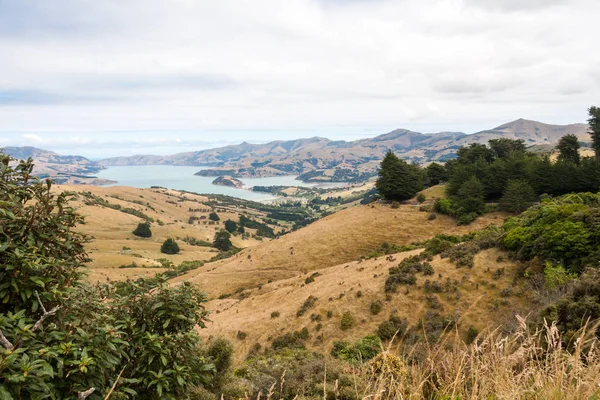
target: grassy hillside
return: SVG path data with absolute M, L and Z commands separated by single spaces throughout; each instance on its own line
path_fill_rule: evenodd
M 229 259 L 216 262 L 177 278 L 176 281 L 190 281 L 200 284 L 213 298 L 241 289 L 258 286 L 272 280 L 287 278 L 356 260 L 376 250 L 385 242 L 398 245 L 407 245 L 430 238 L 439 233 L 464 234 L 491 224 L 501 224 L 504 216 L 498 213 L 489 214 L 479 219 L 471 226 L 457 226 L 455 220 L 446 216 L 440 216 L 432 221 L 428 220 L 429 213 L 419 211 L 419 207 L 407 205 L 394 209 L 389 205 L 377 203 L 368 205 L 360 205 L 343 210 L 271 242 L 261 244 L 249 248 Z
M 152 227 L 153 236 L 148 239 L 138 238 L 131 233 L 139 223 L 144 222 L 143 218 L 98 204 L 82 195 L 74 205 L 85 218 L 86 224 L 79 227 L 80 231 L 90 236 L 93 240 L 86 246 L 91 259 L 89 281 L 119 280 L 144 276 L 151 277 L 156 273 L 164 271 L 157 259 L 166 259 L 176 264 L 186 261 L 207 261 L 219 252 L 212 247 L 192 246 L 180 240 L 176 240 L 182 251 L 174 256 L 160 253 L 161 244 L 168 238 L 176 239 L 190 236 L 200 240 L 212 242 L 215 232 L 223 228 L 225 219 L 239 221 L 238 215 L 242 210 L 233 207 L 215 207 L 206 205 L 208 198 L 202 196 L 163 189 L 140 189 L 128 187 L 63 186 L 55 187 L 57 191 L 69 190 L 80 192 L 87 192 L 114 205 L 136 210 L 153 220 Z M 260 241 L 251 237 L 244 239 L 239 236 L 233 236 L 232 241 L 235 247 L 244 247 L 257 245 Z M 217 210 L 220 220 L 212 225 L 208 225 L 208 210 Z M 243 210 L 245 214 L 260 217 L 261 213 L 251 210 Z M 190 216 L 206 218 L 189 223 Z M 131 266 L 133 262 L 140 267 L 134 268 L 118 268 L 124 265 Z M 207 211 L 189 211 L 199 209 Z
M 487 250 L 477 255 L 473 269 L 458 268 L 446 259 L 435 257 L 432 263 L 436 276 L 430 277 L 419 276 L 417 283 L 406 291 L 403 289 L 386 300 L 384 286 L 389 268 L 397 265 L 402 259 L 419 252 L 418 250 L 364 261 L 354 261 L 318 270 L 319 275 L 315 277 L 313 282 L 306 283 L 311 273 L 262 285 L 259 289 L 245 290 L 232 298 L 209 301 L 208 308 L 214 311 L 207 329 L 200 332 L 204 337 L 224 335 L 236 343 L 236 356 L 240 362 L 257 342 L 264 348 L 270 347 L 275 337 L 307 327 L 311 335 L 306 345 L 328 354 L 335 340 L 355 341 L 367 335 L 376 333 L 378 326 L 393 314 L 408 321 L 414 327 L 432 306 L 423 285 L 426 279 L 457 282 L 457 289 L 434 295 L 440 302 L 434 307 L 444 315 L 460 313 L 458 330 L 462 338 L 466 338 L 466 330 L 473 325 L 478 329 L 494 328 L 501 324 L 513 326 L 513 311 L 526 310 L 527 296 L 513 297 L 502 297 L 502 290 L 511 286 L 516 268 L 513 263 L 496 261 L 501 254 L 498 250 Z M 354 318 L 354 327 L 343 331 L 340 326 L 342 315 L 348 311 Z M 298 318 L 298 312 L 310 295 L 317 298 L 315 305 Z M 379 300 L 383 305 L 381 310 L 376 316 L 370 311 L 371 304 Z M 503 275 L 494 280 L 494 272 L 502 267 L 505 271 Z M 245 339 L 239 340 L 238 332 L 247 333 Z M 516 286 L 510 290 L 517 292 L 521 289 Z

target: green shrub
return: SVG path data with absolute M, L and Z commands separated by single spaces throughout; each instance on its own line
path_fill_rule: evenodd
M 314 307 L 318 299 L 314 296 L 310 295 L 305 301 L 297 312 L 296 316 L 299 317 L 303 315 L 310 309 Z
M 437 219 L 437 214 L 433 213 L 431 213 L 427 216 L 429 217 L 427 218 L 429 221 Z
M 165 254 L 175 254 L 179 253 L 180 249 L 178 245 L 173 239 L 169 238 L 164 241 L 163 243 L 160 250 L 160 251 Z
M 229 232 L 229 233 L 233 233 L 235 232 L 237 228 L 237 224 L 233 221 L 229 219 L 224 222 L 224 224 L 225 230 Z
M 426 201 L 426 196 L 422 193 L 420 193 L 416 198 L 416 200 L 420 203 L 422 203 Z
M 150 224 L 146 222 L 142 223 L 139 223 L 135 230 L 131 233 L 136 236 L 144 238 L 148 238 L 152 237 L 152 233 L 150 228 Z
M 404 319 L 401 319 L 393 314 L 388 320 L 381 323 L 378 328 L 377 333 L 381 340 L 391 340 L 394 336 L 398 337 L 402 337 L 408 329 L 408 321 Z
M 139 398 L 183 398 L 188 388 L 210 377 L 211 369 L 198 350 L 199 337 L 195 328 L 204 328 L 207 313 L 204 309 L 205 297 L 195 286 L 185 282 L 177 286 L 168 286 L 164 276 L 91 286 L 85 282 L 82 275 L 88 260 L 84 246 L 86 238 L 77 232 L 77 225 L 83 221 L 70 202 L 76 198 L 73 192 L 55 193 L 51 181 L 41 182 L 32 176 L 33 165 L 31 161 L 14 164 L 10 158 L 0 154 L 0 267 L 0 330 L 3 334 L 0 367 L 0 397 L 20 399 L 76 399 L 82 391 L 95 388 L 94 398 L 104 398 L 121 372 L 121 380 L 111 395 L 115 398 L 125 398 L 135 392 Z M 165 371 L 165 365 L 179 365 L 177 370 L 162 376 L 160 382 L 153 380 Z
M 371 303 L 370 310 L 373 315 L 375 315 L 379 314 L 382 309 L 383 305 L 383 303 L 379 300 L 375 300 L 375 301 Z
M 340 321 L 340 326 L 341 330 L 345 331 L 350 329 L 353 327 L 354 323 L 354 318 L 351 312 L 346 311 L 348 312 L 344 312 Z
M 220 231 L 216 233 L 214 239 L 213 243 L 213 247 L 214 247 L 221 251 L 226 252 L 230 250 L 233 246 L 232 242 L 231 241 L 231 237 L 230 233 L 224 230 L 220 230 Z
M 242 331 L 238 331 L 236 335 L 237 339 L 240 340 L 245 340 L 247 337 L 247 333 Z
M 344 341 L 338 341 L 334 342 L 333 347 L 330 354 L 334 357 L 353 363 L 357 363 L 367 361 L 376 356 L 382 350 L 382 345 L 379 337 L 373 335 L 365 337 L 356 343 L 354 344 Z
M 280 316 L 280 312 L 279 311 L 276 311 L 272 312 L 270 316 L 271 316 L 271 319 L 274 319 L 279 317 Z
M 473 343 L 479 334 L 479 330 L 477 328 L 472 325 L 471 325 L 468 330 L 467 333 L 466 343 L 469 344 Z
M 365 388 L 365 384 L 360 377 L 351 373 L 348 369 L 347 363 L 341 360 L 327 358 L 322 354 L 302 349 L 292 349 L 286 348 L 277 351 L 273 351 L 246 361 L 237 371 L 237 375 L 244 377 L 239 382 L 248 382 L 247 389 L 227 398 L 244 398 L 257 399 L 261 392 L 263 397 L 268 393 L 273 393 L 271 398 L 289 400 L 296 398 L 309 399 L 321 398 L 347 400 L 359 400 Z M 285 377 L 285 382 L 280 378 Z
M 308 329 L 305 327 L 299 331 L 291 332 L 280 336 L 273 339 L 271 346 L 273 350 L 278 350 L 286 348 L 295 349 L 305 349 L 305 341 L 310 337 Z

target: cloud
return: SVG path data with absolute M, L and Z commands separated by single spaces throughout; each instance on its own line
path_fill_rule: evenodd
M 587 105 L 594 102 L 600 89 L 600 55 L 595 51 L 595 17 L 600 11 L 600 3 L 590 0 L 481 0 L 392 1 L 388 0 L 273 0 L 201 2 L 190 0 L 77 1 L 0 0 L 0 53 L 6 55 L 0 64 L 0 137 L 17 143 L 25 132 L 55 139 L 48 146 L 68 146 L 57 141 L 59 132 L 66 138 L 93 138 L 95 146 L 103 146 L 103 132 L 120 132 L 124 135 L 142 131 L 152 138 L 195 131 L 195 141 L 183 135 L 180 142 L 197 147 L 212 141 L 215 136 L 255 140 L 321 135 L 342 137 L 367 132 L 381 133 L 399 127 L 425 131 L 444 130 L 476 131 L 521 117 L 563 123 L 584 121 Z M 116 139 L 105 146 L 120 146 Z

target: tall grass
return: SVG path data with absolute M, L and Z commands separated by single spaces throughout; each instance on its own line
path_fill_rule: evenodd
M 492 331 L 468 346 L 457 338 L 451 346 L 443 340 L 434 345 L 428 345 L 421 362 L 410 365 L 389 348 L 385 350 L 369 363 L 367 369 L 362 372 L 367 381 L 366 390 L 359 397 L 376 400 L 399 399 L 434 399 L 438 400 L 497 399 L 600 399 L 600 352 L 598 340 L 594 334 L 597 326 L 591 327 L 585 325 L 567 351 L 556 325 L 545 324 L 543 328 L 533 332 L 529 331 L 525 320 L 518 317 L 518 329 L 510 335 L 502 335 Z

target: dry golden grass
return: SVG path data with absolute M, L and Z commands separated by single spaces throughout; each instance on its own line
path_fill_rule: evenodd
M 427 239 L 439 233 L 465 234 L 492 224 L 498 225 L 502 223 L 505 215 L 500 213 L 492 213 L 480 218 L 470 226 L 457 226 L 455 220 L 447 216 L 440 215 L 433 221 L 427 220 L 428 213 L 418 211 L 418 206 L 404 205 L 396 209 L 382 203 L 369 204 L 371 205 L 354 206 L 331 215 L 308 226 L 272 241 L 248 248 L 229 259 L 216 262 L 177 278 L 175 282 L 187 280 L 197 283 L 213 297 L 232 292 L 240 288 L 255 287 L 268 281 L 294 277 L 309 272 L 357 260 L 380 247 L 383 242 L 400 245 L 406 245 Z
M 357 340 L 376 331 L 379 324 L 395 312 L 415 325 L 427 310 L 426 294 L 422 287 L 425 279 L 436 280 L 441 273 L 443 282 L 448 278 L 458 281 L 460 299 L 456 298 L 455 292 L 437 294 L 444 307 L 443 313 L 461 312 L 461 336 L 471 324 L 483 330 L 490 324 L 512 323 L 512 312 L 524 310 L 527 302 L 526 296 L 501 299 L 500 293 L 503 288 L 510 286 L 516 267 L 511 263 L 496 263 L 500 251 L 493 249 L 477 254 L 473 269 L 457 268 L 446 259 L 434 258 L 435 275 L 426 277 L 419 274 L 417 284 L 410 287 L 407 294 L 403 288 L 393 295 L 391 301 L 385 301 L 384 286 L 389 267 L 396 266 L 405 257 L 416 254 L 419 250 L 394 255 L 392 260 L 382 257 L 361 262 L 355 261 L 319 270 L 320 275 L 311 284 L 304 284 L 310 273 L 287 279 L 276 281 L 245 292 L 248 297 L 241 300 L 231 298 L 209 301 L 207 308 L 213 310 L 208 328 L 198 331 L 204 337 L 224 335 L 235 343 L 237 361 L 242 360 L 253 344 L 260 343 L 265 347 L 271 338 L 307 327 L 311 334 L 310 347 L 325 353 L 329 352 L 335 340 Z M 355 327 L 344 332 L 340 328 L 341 315 L 348 310 L 355 316 Z M 312 295 L 318 298 L 316 306 L 301 317 L 295 316 L 298 310 L 307 298 Z M 375 299 L 383 302 L 383 310 L 377 315 L 371 315 L 370 306 Z M 311 322 L 312 313 L 321 315 L 322 329 L 316 331 L 317 322 Z M 497 280 L 491 279 L 495 269 L 505 267 L 505 274 Z M 235 339 L 238 330 L 246 332 L 248 336 L 243 342 Z M 279 318 L 271 318 L 272 312 L 280 312 Z M 329 320 L 326 316 L 328 310 L 334 314 Z M 316 340 L 317 335 L 322 335 L 324 340 Z M 356 297 L 359 290 L 363 296 Z M 518 286 L 512 290 L 519 290 Z
M 86 247 L 91 259 L 88 280 L 94 281 L 117 280 L 140 277 L 150 277 L 165 269 L 155 268 L 157 259 L 165 258 L 177 265 L 183 261 L 208 260 L 216 254 L 216 249 L 188 245 L 178 239 L 181 252 L 175 255 L 167 255 L 160 252 L 161 245 L 168 237 L 175 238 L 189 236 L 211 242 L 217 229 L 223 229 L 223 222 L 228 219 L 238 221 L 238 210 L 232 209 L 219 213 L 221 220 L 218 225 L 188 224 L 188 219 L 191 215 L 198 216 L 207 216 L 208 212 L 190 212 L 189 209 L 210 208 L 202 204 L 206 197 L 169 190 L 159 189 L 142 189 L 127 187 L 109 187 L 60 185 L 54 187 L 56 191 L 70 190 L 78 192 L 89 191 L 111 203 L 139 210 L 149 216 L 164 223 L 162 226 L 155 222 L 152 226 L 153 238 L 145 239 L 136 237 L 132 233 L 138 223 L 143 222 L 141 218 L 108 208 L 95 205 L 85 205 L 82 197 L 73 204 L 85 218 L 86 224 L 78 227 L 79 231 L 88 235 L 93 239 Z M 232 242 L 239 247 L 251 246 L 261 242 L 253 239 L 243 240 L 239 237 L 233 237 Z M 134 263 L 140 268 L 117 268 L 122 265 L 129 265 Z M 136 204 L 132 201 L 142 201 L 144 205 Z M 110 197 L 116 195 L 122 199 Z
M 361 372 L 368 382 L 366 389 L 359 397 L 377 400 L 390 399 L 404 400 L 429 398 L 436 399 L 488 399 L 507 400 L 520 399 L 543 400 L 572 400 L 597 399 L 600 395 L 600 344 L 594 334 L 597 326 L 591 327 L 585 326 L 581 331 L 572 351 L 567 351 L 562 344 L 562 339 L 555 325 L 545 325 L 543 329 L 530 332 L 524 319 L 517 316 L 519 326 L 516 332 L 506 335 L 499 335 L 495 331 L 483 336 L 473 345 L 468 346 L 456 339 L 449 350 L 445 340 L 428 348 L 422 363 L 408 366 L 407 362 L 388 349 L 371 361 L 368 369 Z
M 425 195 L 428 200 L 432 199 L 436 199 L 445 198 L 446 196 L 445 189 L 446 191 L 446 186 L 444 185 L 438 185 L 427 188 L 419 193 Z

